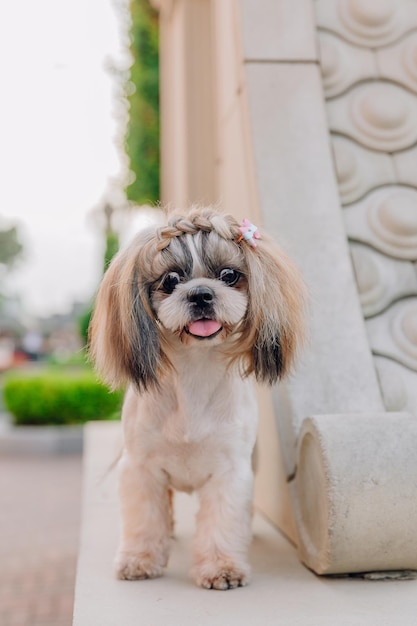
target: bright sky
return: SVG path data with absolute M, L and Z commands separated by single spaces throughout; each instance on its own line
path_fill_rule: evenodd
M 115 80 L 106 68 L 111 63 L 127 63 L 123 54 L 120 19 L 114 4 L 120 0 L 21 0 L 0 2 L 0 224 L 18 222 L 25 249 L 25 259 L 9 278 L 9 292 L 19 293 L 28 311 L 36 315 L 67 311 L 73 300 L 87 300 L 94 290 L 100 275 L 102 249 L 97 224 L 86 215 L 99 204 L 111 181 L 121 175 L 121 164 L 115 141 L 118 131 L 118 123 L 113 116 L 117 105 Z

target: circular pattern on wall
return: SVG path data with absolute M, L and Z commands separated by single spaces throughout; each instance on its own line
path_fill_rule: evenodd
M 340 141 L 336 137 L 332 144 L 333 148 L 336 173 L 340 194 L 343 199 L 352 195 L 354 195 L 360 190 L 362 181 L 357 163 L 356 156 L 353 149 L 344 141 Z
M 402 307 L 399 313 L 393 318 L 392 325 L 392 332 L 394 340 L 399 348 L 409 357 L 414 361 L 416 369 L 417 367 L 417 303 L 413 301 Z
M 389 152 L 406 148 L 417 140 L 417 105 L 414 98 L 402 88 L 386 83 L 370 83 L 356 90 L 351 94 L 349 112 L 357 138 L 366 145 L 372 148 Z
M 396 39 L 401 33 L 402 19 L 401 10 L 401 4 L 394 0 L 339 0 L 338 10 L 341 21 L 344 26 L 357 43 L 364 44 L 368 46 L 386 45 Z
M 331 91 L 336 86 L 337 86 L 341 79 L 343 74 L 341 70 L 342 65 L 343 65 L 340 52 L 339 47 L 332 37 L 321 36 L 319 40 L 320 50 L 320 58 L 323 81 L 326 91 Z
M 405 69 L 409 77 L 415 82 L 417 87 L 417 38 L 413 36 L 408 43 L 404 46 L 402 54 L 402 62 Z
M 378 199 L 374 202 L 369 204 L 367 214 L 369 226 L 373 232 L 381 241 L 381 248 L 387 253 L 399 258 L 410 259 L 417 259 L 417 191 L 405 189 L 398 189 L 382 195 L 378 193 Z
M 371 348 L 387 366 L 379 373 L 388 410 L 417 409 L 416 373 L 417 369 L 417 110 L 417 2 L 408 0 L 318 0 L 315 4 L 320 38 L 322 75 L 326 98 L 329 128 L 333 133 L 334 162 L 347 232 L 351 240 L 351 254 Z M 411 402 L 407 405 L 410 388 L 412 392 Z
M 382 271 L 373 257 L 371 252 L 367 250 L 363 247 L 351 246 L 351 253 L 360 300 L 364 315 L 371 315 L 379 311 L 380 307 L 379 304 L 384 299 L 386 288 Z

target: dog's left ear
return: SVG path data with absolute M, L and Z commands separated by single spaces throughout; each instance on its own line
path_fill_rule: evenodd
M 89 353 L 97 371 L 113 389 L 130 382 L 134 383 L 140 392 L 158 384 L 158 377 L 161 372 L 163 357 L 156 320 L 151 310 L 148 294 L 140 273 L 140 254 L 145 238 L 140 234 L 125 251 L 118 253 L 111 263 L 104 277 L 97 295 L 94 311 L 89 330 Z
M 254 249 L 243 242 L 248 270 L 248 283 L 249 304 L 242 337 L 250 338 L 251 346 L 247 354 L 249 363 L 249 371 L 254 373 L 258 381 L 272 384 L 288 373 L 295 358 L 298 348 L 303 342 L 305 333 L 304 326 L 306 291 L 301 275 L 295 265 L 270 237 L 263 235 Z

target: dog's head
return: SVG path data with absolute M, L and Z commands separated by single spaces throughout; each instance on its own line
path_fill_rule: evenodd
M 169 355 L 172 350 L 190 346 L 202 349 L 217 346 L 230 363 L 238 361 L 244 374 L 254 373 L 259 381 L 273 383 L 288 371 L 303 335 L 303 285 L 296 268 L 265 234 L 255 243 L 249 230 L 241 227 L 233 217 L 207 208 L 193 210 L 185 215 L 170 215 L 166 226 L 147 230 L 138 235 L 129 247 L 117 255 L 111 264 L 100 287 L 90 328 L 90 352 L 98 370 L 113 388 L 131 380 L 141 392 L 158 384 L 172 364 Z

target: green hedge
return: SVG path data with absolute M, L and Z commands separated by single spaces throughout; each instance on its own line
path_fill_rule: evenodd
M 24 425 L 62 425 L 77 424 L 92 420 L 105 419 L 111 419 L 119 414 L 122 402 L 122 392 L 111 393 L 89 373 L 67 375 L 46 373 L 34 375 L 15 374 L 8 377 L 4 383 L 3 393 L 5 406 L 13 416 L 15 424 Z

